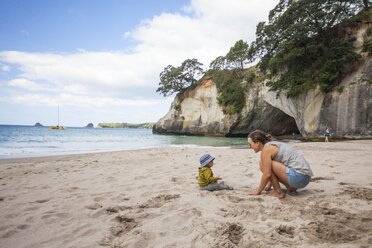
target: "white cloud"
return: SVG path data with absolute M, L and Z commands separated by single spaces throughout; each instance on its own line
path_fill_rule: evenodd
M 10 69 L 7 65 L 2 65 L 1 68 L 2 70 L 7 72 L 11 70 Z
M 140 100 L 131 99 L 127 99 L 107 97 L 92 97 L 83 95 L 69 94 L 65 94 L 65 93 L 54 96 L 49 96 L 41 94 L 28 94 L 21 94 L 3 97 L 0 97 L 0 102 L 5 102 L 17 104 L 21 104 L 35 106 L 58 106 L 56 105 L 65 106 L 95 107 L 141 107 L 152 106 L 160 103 L 160 101 L 139 99 Z
M 29 91 L 56 91 L 56 90 L 47 86 L 43 85 L 37 83 L 24 78 L 17 78 L 12 80 L 11 79 L 8 83 L 7 81 L 7 85 L 15 87 Z
M 133 30 L 124 33 L 123 37 L 132 39 L 138 43 L 130 52 L 92 52 L 79 48 L 77 53 L 39 53 L 12 51 L 0 51 L 0 61 L 18 66 L 19 74 L 16 78 L 8 82 L 9 86 L 35 91 L 39 94 L 14 95 L 13 102 L 29 105 L 56 102 L 56 98 L 49 95 L 45 91 L 56 91 L 59 95 L 58 101 L 64 101 L 77 106 L 129 106 L 134 105 L 146 106 L 158 103 L 159 96 L 155 91 L 158 86 L 160 72 L 169 64 L 179 66 L 182 61 L 189 58 L 196 58 L 208 68 L 209 62 L 218 56 L 226 54 L 228 50 L 237 40 L 242 39 L 249 42 L 254 39 L 255 27 L 259 21 L 266 20 L 270 9 L 274 7 L 277 1 L 271 0 L 192 0 L 190 4 L 184 8 L 185 14 L 165 13 L 143 21 Z M 9 67 L 3 66 L 2 70 L 6 71 Z M 139 100 L 147 97 L 148 101 Z

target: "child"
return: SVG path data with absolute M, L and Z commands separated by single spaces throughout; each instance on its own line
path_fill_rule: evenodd
M 222 190 L 224 189 L 229 190 L 233 190 L 233 188 L 224 184 L 224 182 L 217 183 L 217 181 L 223 179 L 220 177 L 213 177 L 213 173 L 211 169 L 214 163 L 214 157 L 208 154 L 204 154 L 200 159 L 200 164 L 198 182 L 201 190 L 209 190 L 207 191 Z

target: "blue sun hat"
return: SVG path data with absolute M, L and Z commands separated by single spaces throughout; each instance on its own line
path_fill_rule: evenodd
M 203 167 L 209 164 L 209 162 L 213 161 L 216 158 L 214 157 L 209 154 L 205 154 L 201 156 L 200 159 L 200 167 Z

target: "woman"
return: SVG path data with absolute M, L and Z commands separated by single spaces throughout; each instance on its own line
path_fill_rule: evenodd
M 264 189 L 269 190 L 273 185 L 274 191 L 268 195 L 282 198 L 286 197 L 280 186 L 279 182 L 285 185 L 289 192 L 295 191 L 299 188 L 304 188 L 309 183 L 310 179 L 313 174 L 308 163 L 297 151 L 287 144 L 285 143 L 273 141 L 270 134 L 265 134 L 263 131 L 257 130 L 249 134 L 248 139 L 249 147 L 256 152 L 254 153 L 261 152 L 261 158 L 259 163 L 261 171 L 263 173 L 259 187 L 255 192 L 249 193 L 249 195 L 259 195 Z

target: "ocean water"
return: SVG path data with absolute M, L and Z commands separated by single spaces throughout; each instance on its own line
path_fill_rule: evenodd
M 128 150 L 173 146 L 180 147 L 216 147 L 227 148 L 233 146 L 238 147 L 247 147 L 247 138 L 202 137 L 196 136 L 186 136 L 164 135 L 152 134 L 152 130 L 146 129 L 131 129 L 91 128 L 83 128 L 69 127 L 65 130 L 51 130 L 47 127 L 24 126 L 8 125 L 0 125 L 0 159 L 57 155 L 74 154 L 98 152 Z

